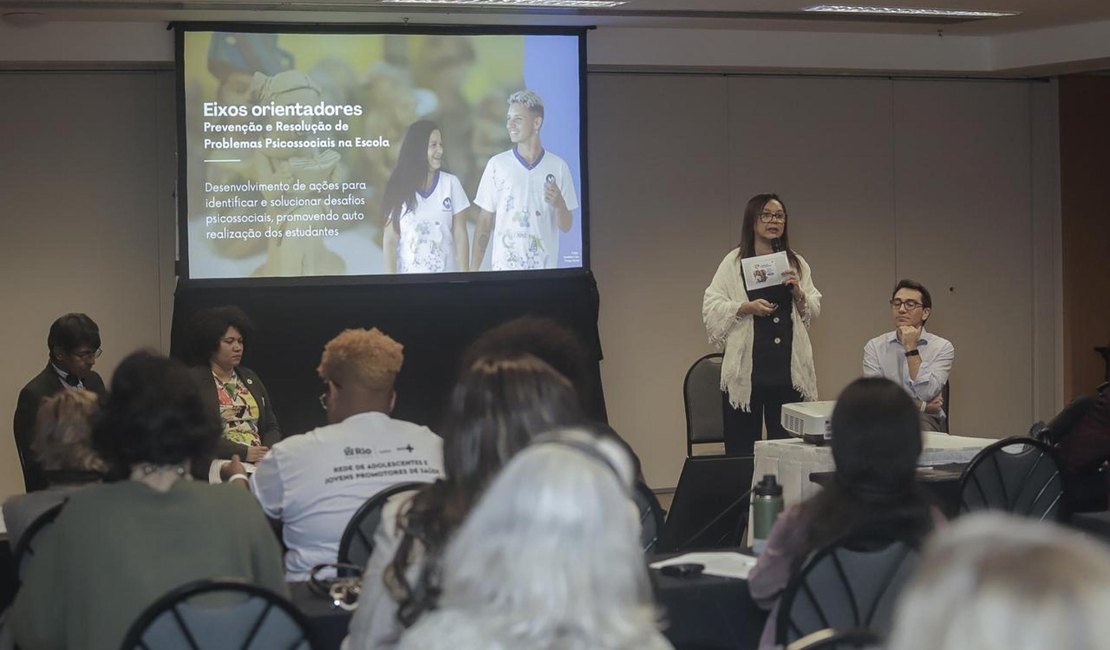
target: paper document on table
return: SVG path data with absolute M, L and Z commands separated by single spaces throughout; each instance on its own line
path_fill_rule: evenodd
M 782 274 L 791 268 L 786 251 L 775 253 L 747 258 L 741 260 L 745 283 L 748 291 L 779 285 L 783 283 Z
M 650 564 L 650 568 L 657 569 L 671 565 L 694 563 L 704 565 L 704 574 L 728 578 L 747 579 L 749 573 L 756 563 L 756 558 L 736 552 L 697 552 L 685 554 Z

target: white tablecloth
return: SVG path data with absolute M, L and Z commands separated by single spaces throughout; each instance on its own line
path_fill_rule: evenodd
M 816 472 L 834 471 L 835 467 L 830 445 L 818 446 L 806 443 L 799 439 L 759 441 L 755 442 L 753 486 L 766 474 L 773 474 L 783 488 L 784 508 L 810 497 L 819 490 L 820 486 L 810 481 L 809 474 Z M 984 447 L 996 441 L 995 439 L 959 436 L 926 431 L 923 435 L 923 450 L 919 463 L 923 465 L 936 465 L 968 462 Z M 752 532 L 749 527 L 749 543 Z

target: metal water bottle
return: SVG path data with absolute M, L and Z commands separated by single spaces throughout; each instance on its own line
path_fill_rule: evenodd
M 782 511 L 784 506 L 782 486 L 777 483 L 775 475 L 765 474 L 753 490 L 753 549 L 756 555 L 762 554 L 768 537 L 777 517 Z

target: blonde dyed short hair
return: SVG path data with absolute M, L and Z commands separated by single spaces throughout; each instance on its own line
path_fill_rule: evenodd
M 506 102 L 510 105 L 517 104 L 526 107 L 535 115 L 540 117 L 544 117 L 545 112 L 543 100 L 538 94 L 533 91 L 525 89 L 517 91 L 511 94 Z
M 67 389 L 43 400 L 37 413 L 34 433 L 31 444 L 31 451 L 46 471 L 105 471 L 106 465 L 91 448 L 91 419 L 99 410 L 98 396 L 93 392 L 82 389 Z
M 326 344 L 317 372 L 325 379 L 340 385 L 356 384 L 375 391 L 387 392 L 393 389 L 395 379 L 403 364 L 403 346 L 376 328 L 369 329 L 346 329 Z

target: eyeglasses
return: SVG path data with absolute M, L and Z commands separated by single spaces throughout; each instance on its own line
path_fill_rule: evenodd
M 898 310 L 904 307 L 908 311 L 913 311 L 920 307 L 923 307 L 922 303 L 912 300 L 893 299 L 889 301 L 890 306 L 895 310 Z
M 761 212 L 759 216 L 760 221 L 764 223 L 771 223 L 776 222 L 781 223 L 785 223 L 787 214 L 784 212 Z
M 100 357 L 102 353 L 102 349 L 98 349 L 94 350 L 79 350 L 70 352 L 71 356 L 87 361 L 96 359 Z

